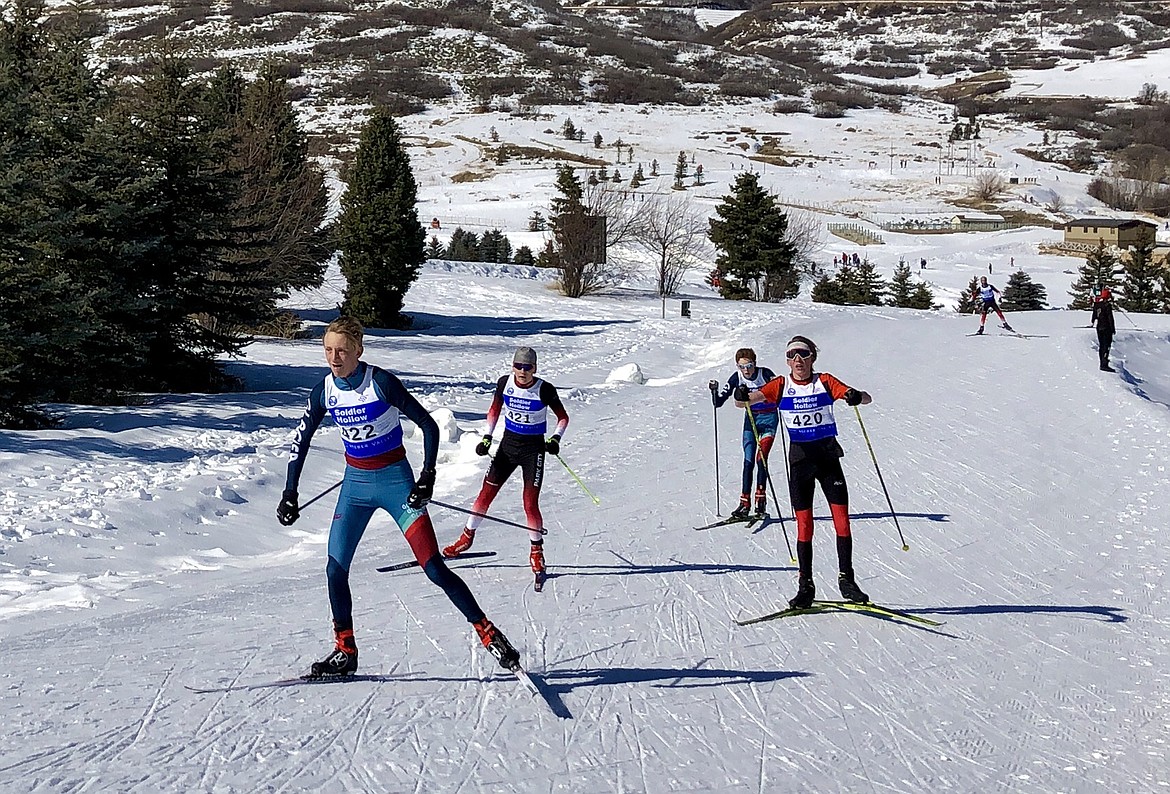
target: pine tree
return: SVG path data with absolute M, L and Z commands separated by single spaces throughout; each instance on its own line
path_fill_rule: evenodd
M 908 304 L 908 308 L 926 310 L 932 310 L 938 308 L 935 304 L 933 293 L 930 288 L 925 282 L 919 281 L 916 286 Z
M 566 118 L 561 130 L 565 140 L 576 140 L 578 135 L 578 131 L 571 118 Z
M 1102 243 L 1089 254 L 1084 265 L 1079 268 L 1079 276 L 1068 293 L 1073 298 L 1067 307 L 1073 310 L 1091 310 L 1094 296 L 1104 288 L 1115 289 L 1119 267 L 1118 257 L 1112 248 Z
M 410 321 L 401 314 L 406 292 L 417 278 L 425 257 L 423 248 L 425 235 L 417 213 L 417 186 L 393 113 L 380 106 L 374 110 L 364 126 L 352 164 L 346 175 L 347 189 L 343 197 L 338 233 L 341 253 L 341 270 L 347 281 L 343 310 L 369 327 L 408 327 Z
M 1032 281 L 1031 277 L 1021 269 L 1010 275 L 1002 294 L 1001 308 L 1006 311 L 1033 311 L 1047 308 L 1046 290 L 1043 285 Z
M 956 313 L 969 314 L 976 312 L 981 307 L 981 301 L 977 301 L 975 296 L 978 292 L 980 284 L 978 276 L 973 276 L 968 285 L 965 291 L 960 294 L 956 307 Z
M 884 297 L 889 287 L 877 272 L 874 264 L 865 258 L 860 265 L 852 268 L 852 277 L 848 284 L 843 284 L 847 305 L 867 305 L 878 306 L 882 305 Z
M 528 230 L 534 232 L 547 230 L 547 221 L 543 215 L 538 209 L 529 216 L 528 223 Z
M 684 151 L 680 151 L 676 162 L 676 166 L 674 174 L 674 189 L 684 189 L 683 181 L 686 177 L 688 172 L 688 162 Z
M 1153 240 L 1143 240 L 1140 244 L 1129 250 L 1128 254 L 1123 261 L 1118 290 L 1120 294 L 1118 304 L 1122 309 L 1133 312 L 1156 312 L 1161 310 L 1158 279 L 1159 269 L 1153 259 Z
M 723 275 L 721 292 L 725 294 L 747 288 L 756 300 L 774 301 L 794 297 L 799 293 L 800 275 L 795 264 L 795 249 L 786 238 L 788 219 L 777 203 L 776 198 L 761 187 L 756 173 L 740 173 L 734 182 L 731 194 L 725 195 L 716 209 L 717 219 L 711 219 L 709 237 L 719 251 L 715 264 Z
M 640 186 L 646 181 L 642 166 L 640 163 L 636 169 L 630 181 L 630 188 L 636 188 Z
M 513 263 L 519 265 L 531 266 L 535 264 L 535 258 L 530 247 L 525 245 L 517 248 L 513 258 Z
M 814 285 L 811 292 L 811 298 L 814 302 L 838 305 L 845 305 L 845 296 L 840 284 L 837 279 L 822 275 Z
M 498 229 L 493 229 L 482 236 L 478 247 L 479 261 L 499 263 L 507 263 L 511 261 L 512 251 L 511 244 L 507 237 Z
M 453 232 L 444 253 L 443 259 L 450 261 L 459 261 L 472 262 L 481 261 L 480 250 L 480 241 L 477 234 L 465 231 L 461 227 L 457 227 Z
M 910 267 L 904 260 L 900 260 L 891 282 L 889 292 L 889 305 L 901 308 L 908 308 L 913 294 L 913 287 Z
M 425 255 L 427 259 L 443 259 L 444 247 L 436 236 L 432 235 L 427 243 L 425 250 Z

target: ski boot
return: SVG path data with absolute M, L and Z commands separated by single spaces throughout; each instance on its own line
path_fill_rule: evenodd
M 751 507 L 749 498 L 747 494 L 742 494 L 740 498 L 740 505 L 730 514 L 730 518 L 739 520 L 746 519 L 750 516 Z
M 984 333 L 984 326 L 981 325 L 976 332 L 976 335 L 983 335 Z
M 765 516 L 767 503 L 766 500 L 766 494 L 763 489 L 757 489 L 755 493 L 755 513 L 759 516 Z
M 1002 328 L 1007 331 L 1011 333 L 1015 333 L 1013 328 L 1005 321 L 1002 325 Z
M 807 609 L 811 607 L 815 598 L 815 585 L 812 578 L 808 578 L 800 577 L 798 581 L 798 590 L 795 596 L 789 600 L 789 607 L 793 609 Z
M 519 654 L 499 629 L 495 627 L 493 623 L 485 617 L 481 620 L 473 624 L 481 641 L 487 650 L 500 664 L 504 669 L 513 670 L 519 668 Z
M 312 663 L 309 675 L 314 678 L 349 675 L 356 672 L 358 664 L 358 653 L 352 629 L 336 630 L 336 647 L 323 661 Z
M 530 563 L 534 576 L 534 591 L 540 592 L 547 577 L 543 552 L 543 541 L 531 543 L 530 559 Z
M 471 548 L 474 541 L 475 534 L 475 530 L 466 527 L 459 538 L 452 544 L 444 548 L 442 553 L 445 558 L 454 558 L 467 551 Z
M 839 589 L 842 596 L 845 600 L 855 603 L 869 603 L 869 596 L 861 590 L 856 583 L 852 571 L 840 572 L 838 581 Z

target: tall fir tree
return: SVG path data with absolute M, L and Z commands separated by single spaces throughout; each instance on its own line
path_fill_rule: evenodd
M 907 263 L 900 261 L 889 287 L 889 305 L 902 308 L 923 309 L 931 309 L 933 305 L 933 295 L 930 289 L 924 282 L 915 280 Z
M 966 290 L 960 294 L 959 299 L 956 305 L 956 313 L 969 314 L 976 312 L 980 305 L 975 296 L 978 292 L 980 284 L 979 277 L 973 276 L 967 286 Z
M 888 291 L 888 286 L 878 273 L 874 264 L 866 259 L 852 269 L 852 278 L 848 284 L 843 284 L 846 300 L 849 305 L 866 305 L 879 306 L 883 304 L 885 295 Z
M 911 296 L 908 308 L 926 310 L 933 310 L 939 308 L 935 303 L 934 295 L 931 289 L 925 282 L 919 281 L 916 286 Z
M 1010 275 L 1002 294 L 1001 308 L 1006 311 L 1032 311 L 1046 309 L 1048 305 L 1046 291 L 1043 285 L 1033 281 L 1029 275 L 1021 269 Z
M 1159 275 L 1159 268 L 1154 259 L 1153 252 L 1154 248 L 1153 241 L 1143 240 L 1140 244 L 1130 249 L 1121 264 L 1122 269 L 1118 285 L 1119 297 L 1117 303 L 1124 310 L 1134 312 L 1157 312 L 1162 311 L 1163 298 L 1160 294 Z
M 845 294 L 837 278 L 831 278 L 823 273 L 811 289 L 811 298 L 813 302 L 824 303 L 836 305 L 845 305 Z
M 442 259 L 444 254 L 444 247 L 436 236 L 432 235 L 425 246 L 425 256 L 429 259 Z
M 716 208 L 717 218 L 711 219 L 709 237 L 717 249 L 716 266 L 721 274 L 720 292 L 728 298 L 740 290 L 747 290 L 755 300 L 776 301 L 794 297 L 799 293 L 800 275 L 795 263 L 796 249 L 787 238 L 788 219 L 773 195 L 762 188 L 755 173 L 740 173 L 733 184 L 732 190 Z
M 417 278 L 425 257 L 424 245 L 425 233 L 420 223 L 417 208 L 417 186 L 395 117 L 387 108 L 377 107 L 364 125 L 353 161 L 345 176 L 347 189 L 342 198 L 342 212 L 338 224 L 338 236 L 341 253 L 341 270 L 347 281 L 343 310 L 369 327 L 409 327 L 409 321 L 401 312 L 406 293 Z
M 1085 263 L 1078 270 L 1078 278 L 1074 283 L 1068 293 L 1072 299 L 1068 305 L 1069 310 L 1091 310 L 1094 297 L 1103 287 L 1112 290 L 1116 287 L 1119 270 L 1119 262 L 1115 249 L 1102 243 L 1089 254 Z
M 480 241 L 477 234 L 466 231 L 458 226 L 453 232 L 443 256 L 444 260 L 453 261 L 475 262 L 481 261 L 480 248 Z

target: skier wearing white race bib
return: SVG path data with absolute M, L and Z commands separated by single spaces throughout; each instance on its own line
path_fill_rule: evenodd
M 558 455 L 561 440 L 569 422 L 569 417 L 553 385 L 536 377 L 537 355 L 531 347 L 519 347 L 515 353 L 512 373 L 499 378 L 487 418 L 483 437 L 475 452 L 483 457 L 489 454 L 498 420 L 503 415 L 505 427 L 500 443 L 473 506 L 474 512 L 485 513 L 509 476 L 519 467 L 523 476 L 523 504 L 531 541 L 530 564 L 535 577 L 535 588 L 540 590 L 546 577 L 543 551 L 543 519 L 539 505 L 539 495 L 543 480 L 545 453 Z M 447 557 L 455 557 L 470 549 L 482 516 L 469 516 L 462 535 L 442 552 Z M 553 433 L 546 441 L 547 415 L 550 409 L 558 421 Z
M 758 516 L 766 513 L 767 460 L 774 442 L 779 423 L 776 404 L 772 403 L 761 403 L 750 407 L 750 416 L 745 413 L 742 435 L 744 458 L 741 492 L 739 505 L 731 514 L 732 518 L 748 518 L 751 508 L 751 490 L 754 470 L 756 474 L 755 509 Z M 737 369 L 720 389 L 718 381 L 712 380 L 708 383 L 716 409 L 721 407 L 732 394 L 737 386 L 743 385 L 756 390 L 777 376 L 768 367 L 759 367 L 754 349 L 741 347 L 735 354 Z M 743 403 L 737 403 L 737 407 L 744 407 Z
M 848 491 L 840 460 L 844 453 L 836 438 L 837 430 L 833 413 L 833 403 L 840 398 L 852 406 L 872 403 L 869 393 L 851 388 L 831 374 L 812 372 L 818 349 L 808 337 L 796 336 L 788 343 L 785 356 L 790 369 L 790 378 L 778 377 L 754 392 L 741 385 L 734 396 L 741 402 L 779 404 L 780 417 L 791 440 L 789 492 L 797 524 L 798 592 L 789 602 L 792 608 L 808 608 L 816 597 L 812 573 L 813 501 L 816 482 L 820 482 L 829 506 L 836 534 L 839 569 L 838 585 L 843 598 L 855 602 L 868 602 L 868 597 L 855 582 L 852 560 L 852 541 L 848 508 Z
M 356 672 L 358 655 L 354 634 L 353 605 L 348 573 L 358 545 L 376 509 L 388 511 L 409 544 L 421 569 L 475 628 L 482 643 L 503 667 L 511 669 L 518 664 L 518 653 L 484 613 L 465 583 L 444 564 L 426 507 L 433 490 L 439 435 L 437 424 L 394 374 L 362 361 L 364 329 L 356 319 L 342 317 L 330 323 L 322 340 L 329 373 L 312 391 L 295 435 L 283 496 L 276 512 L 281 525 L 291 526 L 300 516 L 297 488 L 312 437 L 328 412 L 339 427 L 345 452 L 346 467 L 328 538 L 327 582 L 335 635 L 335 649 L 322 661 L 311 665 L 310 677 L 345 676 Z M 424 462 L 416 480 L 403 447 L 400 415 L 412 420 L 423 433 Z
M 979 328 L 975 334 L 979 335 L 983 334 L 986 320 L 989 311 L 994 311 L 998 316 L 1004 329 L 1014 333 L 1014 329 L 1008 324 L 1004 315 L 997 304 L 996 296 L 1001 294 L 997 287 L 988 283 L 987 276 L 981 276 L 979 286 L 972 295 L 973 299 L 981 301 L 981 319 Z

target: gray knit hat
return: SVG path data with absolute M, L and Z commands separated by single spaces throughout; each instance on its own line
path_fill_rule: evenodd
M 537 362 L 537 356 L 535 351 L 531 347 L 523 346 L 517 349 L 514 356 L 513 363 L 518 363 L 527 364 L 535 366 Z

